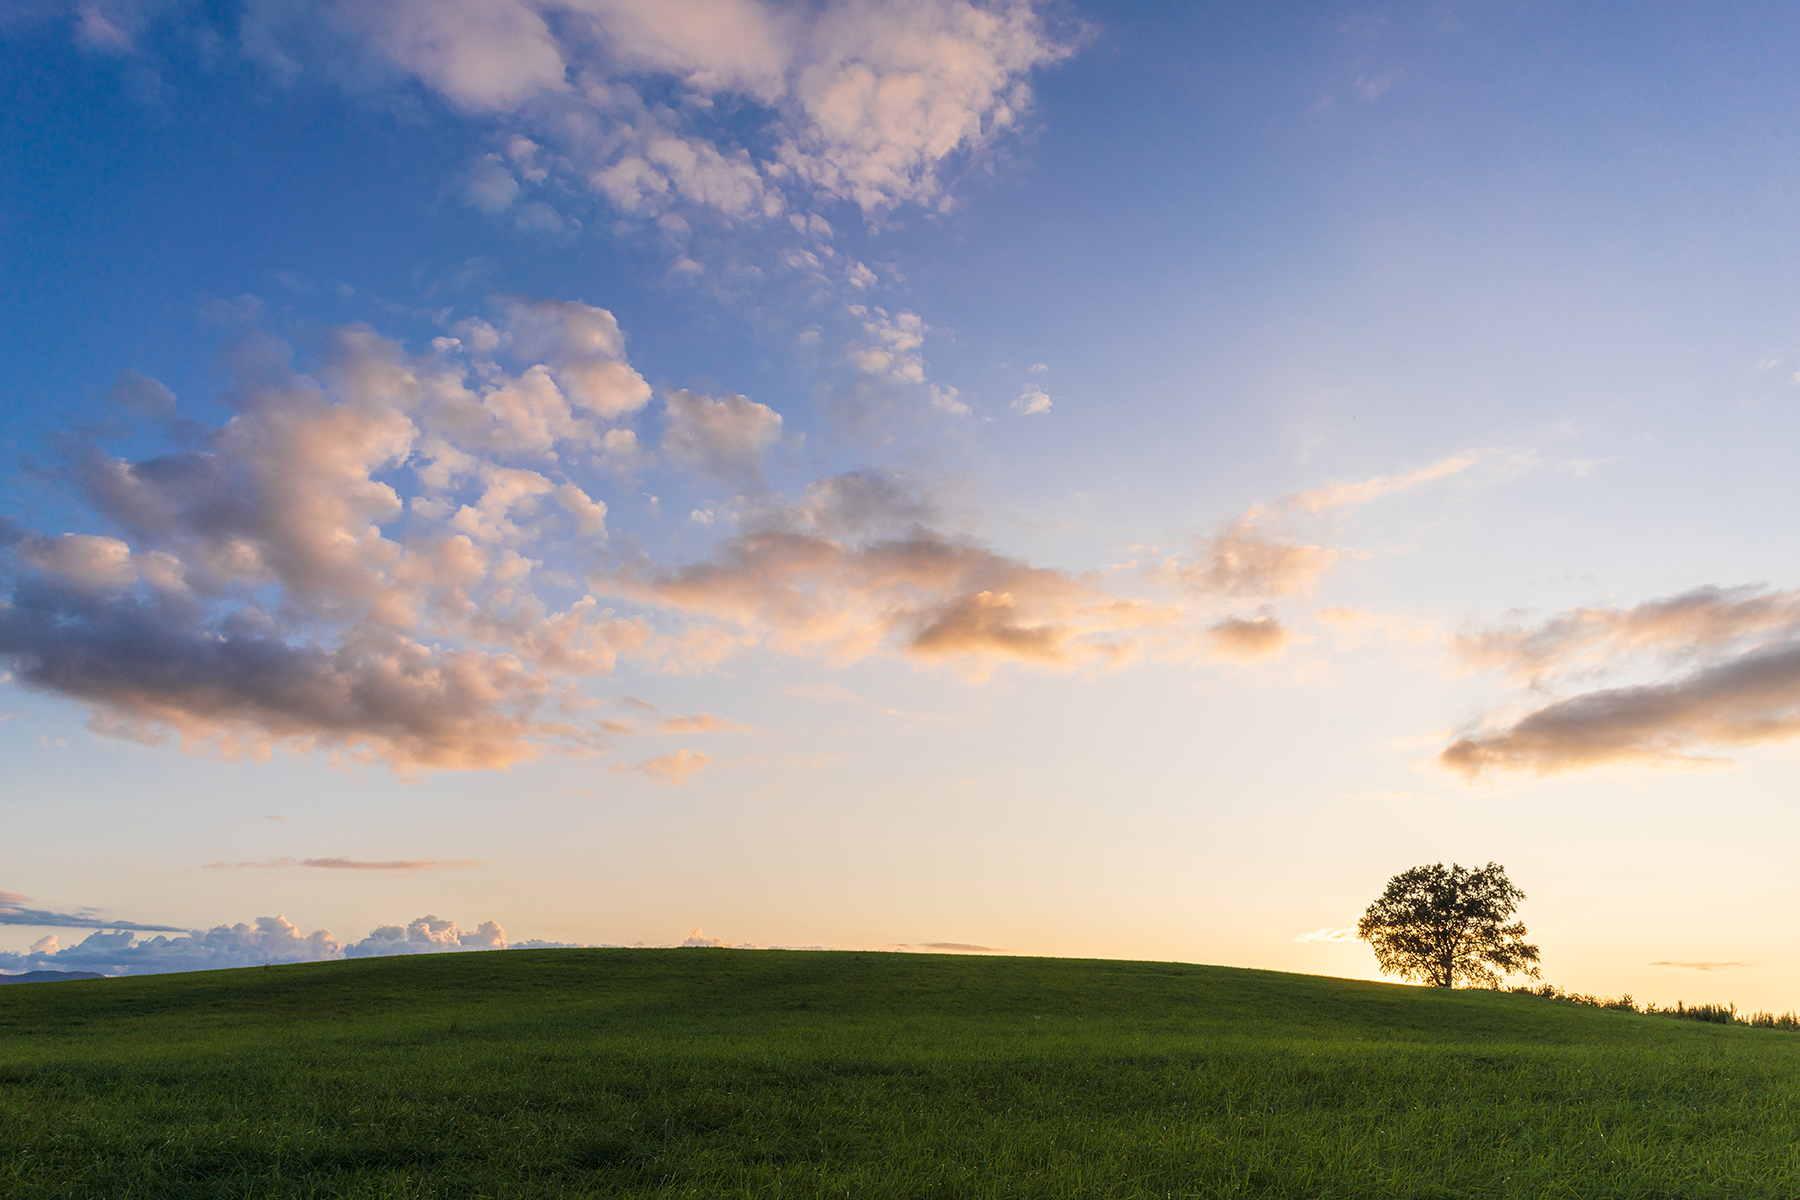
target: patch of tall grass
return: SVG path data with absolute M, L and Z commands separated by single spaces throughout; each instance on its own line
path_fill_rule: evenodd
M 1547 983 L 1535 987 L 1517 986 L 1507 989 L 1509 993 L 1559 1001 L 1581 1006 L 1651 1016 L 1657 1016 L 1719 1024 L 1800 1032 L 1800 1016 L 1791 1011 L 1780 1014 L 1760 1011 L 1740 1015 L 1735 1003 L 1718 1004 L 1712 1003 L 1689 1006 L 1679 999 L 1673 1007 L 1658 1006 L 1654 1003 L 1637 1004 L 1629 993 L 1613 998 L 1568 991 Z

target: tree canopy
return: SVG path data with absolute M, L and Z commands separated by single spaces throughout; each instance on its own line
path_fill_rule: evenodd
M 1519 921 L 1507 922 L 1526 895 L 1508 881 L 1503 867 L 1493 862 L 1478 870 L 1454 864 L 1448 869 L 1441 863 L 1412 868 L 1392 878 L 1382 896 L 1371 904 L 1357 926 L 1357 936 L 1371 944 L 1383 973 L 1448 988 L 1460 983 L 1496 987 L 1507 973 L 1538 979 L 1539 948 L 1524 941 L 1528 929 Z

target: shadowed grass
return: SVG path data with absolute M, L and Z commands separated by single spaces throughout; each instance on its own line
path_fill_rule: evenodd
M 466 953 L 0 989 L 0 1195 L 144 1197 L 909 1196 L 1723 1197 L 1800 1195 L 1800 1040 L 1773 1031 L 1672 1021 L 1495 993 L 1441 991 L 1181 964 L 805 952 L 599 950 Z

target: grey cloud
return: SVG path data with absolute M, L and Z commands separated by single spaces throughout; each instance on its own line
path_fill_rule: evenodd
M 1551 674 L 1575 668 L 1607 668 L 1632 655 L 1648 652 L 1671 658 L 1690 658 L 1740 645 L 1748 640 L 1764 640 L 1800 632 L 1800 591 L 1772 591 L 1758 584 L 1727 587 L 1705 585 L 1677 595 L 1647 601 L 1632 607 L 1581 607 L 1567 610 L 1534 627 L 1513 625 L 1467 631 L 1457 637 L 1454 650 L 1472 669 L 1499 669 L 1520 681 L 1535 684 Z
M 167 418 L 175 415 L 177 403 L 174 393 L 161 382 L 129 369 L 120 375 L 107 393 L 107 399 L 112 403 L 129 411 L 150 417 Z
M 1752 650 L 1672 682 L 1596 690 L 1546 705 L 1504 728 L 1476 733 L 1455 742 L 1438 754 L 1438 763 L 1470 780 L 1489 772 L 1524 772 L 1541 775 L 1622 762 L 1661 764 L 1692 762 L 1707 748 L 1758 744 L 1800 736 L 1800 645 L 1782 645 Z
M 125 930 L 148 932 L 187 932 L 180 927 L 108 919 L 88 914 L 69 914 L 23 907 L 29 897 L 13 893 L 0 891 L 0 925 L 40 926 L 47 927 Z
M 1567 610 L 1534 626 L 1514 625 L 1464 632 L 1454 645 L 1462 662 L 1477 669 L 1496 669 L 1535 689 L 1561 677 L 1591 678 L 1641 665 L 1688 665 L 1688 673 L 1675 679 L 1591 690 L 1543 705 L 1502 727 L 1478 730 L 1444 748 L 1438 763 L 1472 780 L 1486 773 L 1511 771 L 1542 775 L 1614 763 L 1676 764 L 1704 759 L 1711 750 L 1800 737 L 1800 591 L 1772 591 L 1757 584 L 1726 588 L 1708 585 L 1629 607 L 1584 607 Z
M 375 754 L 401 770 L 504 765 L 533 755 L 536 739 L 573 733 L 571 727 L 538 721 L 529 715 L 548 687 L 510 658 L 474 652 L 438 652 L 382 630 L 351 633 L 338 646 L 292 645 L 272 631 L 245 628 L 245 619 L 208 622 L 192 607 L 136 597 L 96 596 L 26 582 L 0 612 L 0 656 L 10 660 L 19 682 L 97 704 L 96 729 L 153 743 L 165 728 L 200 745 L 216 739 L 226 752 L 265 754 L 271 739 L 309 738 Z M 495 704 L 495 694 L 509 698 L 509 712 Z

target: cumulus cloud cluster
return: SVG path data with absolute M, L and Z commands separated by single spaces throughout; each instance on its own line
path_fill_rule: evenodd
M 1675 764 L 1703 761 L 1719 749 L 1800 737 L 1800 593 L 1755 586 L 1703 587 L 1630 607 L 1581 607 L 1534 625 L 1514 624 L 1466 632 L 1457 639 L 1456 649 L 1471 669 L 1497 671 L 1541 694 L 1573 683 L 1591 686 L 1509 719 L 1486 723 L 1441 751 L 1437 762 L 1471 780 L 1489 773 L 1516 772 L 1541 775 L 1618 763 Z M 1608 675 L 1649 671 L 1657 677 L 1612 686 L 1591 687 Z
M 507 766 L 554 744 L 593 746 L 596 727 L 570 719 L 568 680 L 611 670 L 620 654 L 652 658 L 675 650 L 643 621 L 611 617 L 590 594 L 552 605 L 537 580 L 546 550 L 590 555 L 608 539 L 606 502 L 589 491 L 619 460 L 643 455 L 630 420 L 651 401 L 651 389 L 625 359 L 622 335 L 610 312 L 574 301 L 500 299 L 490 320 L 468 320 L 417 356 L 363 326 L 335 330 L 314 373 L 295 372 L 286 345 L 253 331 L 229 356 L 231 420 L 184 450 L 136 462 L 88 448 L 69 467 L 69 480 L 118 536 L 83 533 L 47 535 L 0 522 L 0 651 L 19 682 L 87 701 L 100 732 L 259 758 L 280 742 L 386 762 L 400 770 Z M 753 467 L 780 418 L 735 396 L 719 416 L 686 393 L 670 403 L 668 427 L 692 430 L 693 451 L 706 462 Z
M 500 298 L 417 354 L 361 325 L 327 331 L 318 364 L 302 374 L 284 343 L 251 329 L 228 355 L 230 420 L 166 455 L 131 461 L 88 444 L 70 459 L 66 478 L 113 532 L 47 534 L 0 522 L 0 655 L 19 683 L 86 702 L 96 732 L 233 756 L 264 757 L 279 745 L 390 765 L 397 773 L 506 766 L 556 748 L 603 751 L 614 734 L 708 734 L 742 727 L 714 716 L 666 719 L 650 726 L 592 719 L 578 685 L 626 659 L 679 670 L 701 669 L 754 646 L 848 662 L 880 652 L 948 665 L 975 679 L 1008 662 L 1064 671 L 1124 663 L 1158 642 L 1247 661 L 1279 652 L 1287 636 L 1267 612 L 1184 633 L 1185 609 L 1114 591 L 1098 575 L 1034 566 L 950 531 L 925 491 L 904 476 L 866 469 L 815 481 L 794 501 L 760 490 L 764 458 L 781 437 L 782 416 L 748 397 L 669 390 L 658 410 L 610 312 L 577 301 Z M 635 551 L 610 557 L 607 494 L 621 464 L 655 461 L 702 484 L 750 487 L 721 511 L 730 525 L 707 558 L 681 566 Z M 629 768 L 649 778 L 680 785 L 709 764 L 710 755 L 684 747 Z M 165 421 L 173 402 L 140 376 L 116 389 Z M 638 441 L 636 421 L 660 412 L 662 436 L 654 451 Z
M 426 914 L 405 926 L 380 926 L 360 941 L 342 945 L 328 929 L 305 932 L 282 916 L 258 918 L 254 923 L 217 926 L 172 937 L 159 935 L 142 940 L 134 930 L 165 929 L 169 927 L 107 923 L 105 931 L 95 932 L 74 945 L 59 947 L 56 937 L 44 938 L 25 954 L 0 953 L 0 968 L 9 971 L 94 971 L 110 974 L 148 974 L 406 954 L 558 947 L 570 944 L 538 941 L 509 942 L 499 924 L 488 920 L 472 930 L 463 930 L 453 921 Z
M 45 534 L 0 522 L 0 655 L 19 683 L 86 702 L 97 732 L 233 756 L 265 757 L 277 746 L 387 764 L 397 772 L 503 767 L 557 748 L 596 753 L 627 734 L 699 735 L 743 729 L 710 714 L 645 723 L 595 719 L 579 686 L 625 659 L 660 669 L 703 670 L 753 648 L 846 664 L 878 653 L 943 666 L 978 681 L 1003 664 L 1057 671 L 1104 669 L 1145 656 L 1254 662 L 1278 657 L 1295 639 L 1270 602 L 1308 588 L 1338 551 L 1293 538 L 1284 522 L 1295 514 L 1342 510 L 1461 470 L 1460 458 L 1399 478 L 1333 485 L 1254 508 L 1185 557 L 1171 557 L 1123 591 L 1123 577 L 1034 565 L 959 533 L 913 477 L 869 468 L 813 481 L 796 499 L 763 490 L 763 462 L 782 436 L 781 414 L 747 397 L 674 389 L 657 398 L 627 358 L 623 335 L 610 312 L 575 300 L 495 298 L 486 316 L 456 321 L 421 354 L 359 325 L 327 331 L 318 363 L 302 374 L 285 344 L 251 329 L 227 356 L 229 421 L 163 456 L 129 461 L 89 445 L 71 458 L 66 477 L 114 532 Z M 653 461 L 701 485 L 748 489 L 694 517 L 716 540 L 698 561 L 663 563 L 637 546 L 611 553 L 607 489 Z M 684 784 L 713 761 L 708 753 L 680 747 L 620 768 L 663 783 Z M 115 388 L 132 411 L 171 421 L 173 400 L 154 381 L 132 375 Z M 447 864 L 303 860 L 339 869 L 420 869 Z M 639 441 L 637 423 L 660 416 L 662 435 L 654 448 Z M 896 353 L 918 348 L 896 334 Z
M 1018 124 L 1030 102 L 1029 73 L 1070 54 L 1072 44 L 1052 34 L 1030 0 L 833 0 L 807 5 L 745 0 L 338 0 L 323 4 L 249 0 L 241 33 L 244 49 L 285 76 L 316 69 L 360 89 L 385 76 L 415 80 L 456 108 L 511 129 L 501 151 L 480 161 L 466 185 L 471 202 L 496 213 L 517 205 L 522 224 L 557 220 L 522 198 L 552 173 L 596 193 L 627 214 L 653 216 L 688 205 L 733 220 L 777 217 L 816 198 L 849 201 L 874 214 L 904 203 L 939 206 L 947 202 L 946 170 L 960 156 L 979 150 Z

